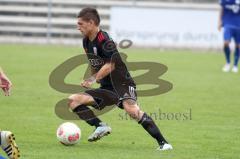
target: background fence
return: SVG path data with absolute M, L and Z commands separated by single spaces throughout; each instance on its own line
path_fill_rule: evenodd
M 76 14 L 84 7 L 89 6 L 97 8 L 102 19 L 101 24 L 102 29 L 110 31 L 111 27 L 110 23 L 111 17 L 111 8 L 116 6 L 123 7 L 135 7 L 158 8 L 160 9 L 165 8 L 178 8 L 198 10 L 196 9 L 218 10 L 217 0 L 201 0 L 196 1 L 186 0 L 168 0 L 168 3 L 156 0 L 120 0 L 71 0 L 0 0 L 0 42 L 5 43 L 39 43 L 44 44 L 48 43 L 55 44 L 77 44 L 81 43 L 81 36 L 76 28 Z

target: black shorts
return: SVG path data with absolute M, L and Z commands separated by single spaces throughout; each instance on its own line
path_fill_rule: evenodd
M 94 99 L 96 103 L 95 105 L 91 105 L 95 108 L 99 110 L 100 110 L 108 106 L 116 105 L 122 109 L 123 109 L 122 101 L 126 99 L 132 99 L 136 101 L 137 99 L 136 87 L 134 86 L 129 86 L 125 85 L 118 88 L 118 89 L 103 87 L 102 88 L 86 90 L 85 93 L 91 95 Z

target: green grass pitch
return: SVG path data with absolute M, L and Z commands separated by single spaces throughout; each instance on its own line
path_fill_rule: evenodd
M 240 74 L 224 73 L 220 70 L 224 63 L 224 58 L 222 54 L 212 53 L 194 53 L 190 51 L 169 51 L 128 49 L 122 51 L 128 54 L 128 61 L 152 61 L 161 63 L 168 66 L 168 71 L 160 78 L 170 81 L 173 85 L 173 89 L 169 92 L 158 96 L 146 97 L 139 97 L 139 102 L 143 110 L 150 113 L 158 112 L 160 108 L 163 113 L 183 113 L 187 114 L 191 109 L 191 119 L 189 115 L 187 120 L 177 120 L 157 119 L 156 122 L 162 132 L 173 146 L 175 150 L 166 152 L 160 152 L 156 151 L 157 143 L 143 130 L 141 126 L 128 118 L 122 118 L 124 112 L 117 108 L 100 117 L 111 126 L 113 130 L 112 134 L 95 143 L 89 143 L 87 140 L 88 135 L 94 130 L 82 121 L 73 121 L 82 129 L 82 136 L 81 140 L 77 145 L 66 147 L 60 144 L 56 138 L 56 130 L 59 125 L 65 121 L 57 117 L 54 112 L 56 102 L 64 98 L 68 97 L 69 94 L 60 93 L 54 90 L 49 86 L 48 79 L 52 70 L 67 59 L 81 53 L 82 49 L 75 47 L 27 45 L 13 45 L 1 44 L 0 49 L 0 64 L 11 79 L 14 85 L 12 96 L 8 97 L 0 96 L 0 128 L 4 130 L 11 130 L 15 134 L 21 153 L 22 159 L 102 159 L 110 158 L 127 159 L 155 159 L 160 158 L 183 159 L 221 159 L 240 158 L 239 152 L 240 138 Z M 70 73 L 66 80 L 67 82 L 76 84 L 80 83 L 84 71 L 83 68 L 79 68 Z M 0 154 L 5 155 L 1 150 Z

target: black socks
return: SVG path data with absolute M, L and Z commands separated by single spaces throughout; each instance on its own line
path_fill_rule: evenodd
M 164 138 L 161 133 L 159 129 L 154 122 L 150 116 L 149 116 L 145 113 L 144 113 L 141 119 L 138 123 L 142 125 L 145 130 L 154 138 L 156 139 L 159 145 L 164 145 L 162 144 L 168 143 Z
M 102 122 L 99 118 L 98 119 L 95 115 L 92 110 L 85 105 L 80 105 L 74 109 L 73 112 L 75 112 L 79 117 L 81 119 L 87 122 L 89 125 L 97 127 L 100 126 L 101 121 Z
M 159 129 L 154 122 L 151 117 L 144 113 L 141 119 L 138 123 L 142 125 L 145 130 L 154 138 L 156 139 L 159 145 L 164 145 L 162 144 L 168 143 L 162 135 Z M 101 125 L 100 124 L 102 121 L 98 118 L 96 117 L 92 110 L 85 105 L 80 105 L 74 109 L 73 112 L 75 112 L 79 117 L 81 119 L 87 122 L 89 125 L 97 127 Z

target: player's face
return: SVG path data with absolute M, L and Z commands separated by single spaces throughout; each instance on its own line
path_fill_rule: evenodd
M 94 25 L 93 21 L 89 20 L 91 21 L 86 21 L 81 18 L 78 18 L 77 28 L 80 32 L 81 30 L 81 32 L 84 36 L 88 36 L 91 32 L 93 29 Z

